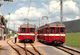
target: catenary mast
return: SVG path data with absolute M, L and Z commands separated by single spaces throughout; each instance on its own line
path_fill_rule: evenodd
M 60 19 L 62 25 L 63 23 L 63 4 L 62 0 L 60 0 Z

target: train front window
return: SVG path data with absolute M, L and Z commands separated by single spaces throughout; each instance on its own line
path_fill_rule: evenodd
M 26 28 L 21 28 L 21 33 L 26 33 Z
M 30 32 L 33 33 L 35 32 L 35 29 L 34 28 L 30 28 Z
M 65 28 L 63 27 L 61 27 L 60 30 L 61 33 L 65 32 Z
M 53 32 L 54 34 L 55 29 L 56 28 L 52 27 L 50 29 L 52 34 Z

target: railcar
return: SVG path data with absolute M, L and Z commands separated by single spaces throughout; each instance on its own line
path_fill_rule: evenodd
M 18 30 L 18 36 L 19 42 L 20 42 L 33 43 L 35 40 L 35 26 L 30 24 L 24 24 L 20 25 L 20 26 Z
M 58 22 L 54 22 L 56 23 L 47 24 L 38 28 L 38 37 L 37 37 L 39 41 L 50 44 L 58 45 L 62 45 L 65 41 L 66 33 L 66 29 L 65 25 Z

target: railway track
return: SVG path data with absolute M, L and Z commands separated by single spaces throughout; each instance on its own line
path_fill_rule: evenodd
M 32 55 L 36 55 L 34 53 L 30 51 L 26 48 L 26 49 L 23 47 L 17 44 L 16 45 L 18 46 L 24 50 L 25 50 L 31 54 Z
M 34 45 L 30 43 L 31 46 L 36 53 L 33 52 L 26 48 L 26 51 L 30 53 L 32 55 L 42 55 L 34 46 Z M 25 50 L 25 48 L 17 44 L 16 45 Z M 26 45 L 26 44 L 25 43 L 25 45 Z
M 69 54 L 70 55 L 80 55 L 80 51 L 75 50 L 64 46 L 57 46 L 56 48 L 61 50 Z
M 18 55 L 24 55 L 20 53 L 24 51 L 25 55 L 43 55 L 34 47 L 34 45 L 30 43 L 29 43 L 32 48 L 36 53 L 35 53 L 26 48 L 26 45 L 28 45 L 25 42 L 24 47 L 18 44 L 15 43 L 11 39 L 6 42 L 9 44 L 9 46 L 11 46 L 11 48 L 13 48 L 18 53 Z M 23 51 L 18 50 L 15 46 L 19 47 L 20 49 L 22 49 Z M 12 42 L 14 45 L 12 45 Z M 11 45 L 10 42 L 11 42 Z M 16 45 L 14 46 L 14 45 Z
M 34 46 L 34 45 L 30 43 L 31 47 L 32 46 L 36 53 L 38 53 L 38 55 L 42 55 Z
M 9 43 L 9 39 L 7 42 L 11 48 L 15 50 L 16 51 L 18 55 L 22 55 L 18 49 L 13 46 L 13 45 Z

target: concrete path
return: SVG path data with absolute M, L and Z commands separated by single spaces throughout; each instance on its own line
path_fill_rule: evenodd
M 0 51 L 0 55 L 17 55 L 17 53 L 8 45 L 6 41 L 2 40 L 0 40 L 0 44 L 1 46 Z

